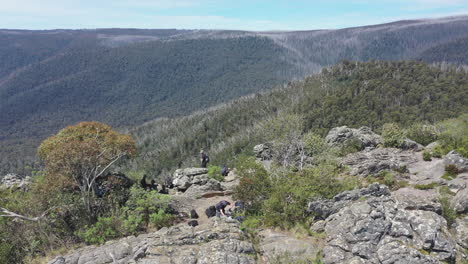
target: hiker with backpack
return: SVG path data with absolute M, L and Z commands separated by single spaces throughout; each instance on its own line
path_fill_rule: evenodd
M 209 161 L 209 156 L 205 154 L 203 150 L 200 151 L 201 157 L 201 167 L 203 168 L 207 168 L 207 165 Z

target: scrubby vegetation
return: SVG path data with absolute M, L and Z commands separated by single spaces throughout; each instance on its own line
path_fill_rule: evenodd
M 289 126 L 283 126 L 280 131 L 274 126 L 287 122 L 302 135 L 306 131 L 314 133 L 323 137 L 331 128 L 342 125 L 353 127 L 367 126 L 381 134 L 384 123 L 391 123 L 385 133 L 392 137 L 387 144 L 398 144 L 403 136 L 408 136 L 420 143 L 426 143 L 433 138 L 432 133 L 440 130 L 433 128 L 438 122 L 467 112 L 468 73 L 454 68 L 444 69 L 417 62 L 385 62 L 373 61 L 368 63 L 348 62 L 323 70 L 322 74 L 310 77 L 301 82 L 293 82 L 287 87 L 237 100 L 224 106 L 178 119 L 163 119 L 148 123 L 130 131 L 138 141 L 142 155 L 132 164 L 131 169 L 142 169 L 163 174 L 173 168 L 194 165 L 198 162 L 193 156 L 200 149 L 208 150 L 213 164 L 232 164 L 233 160 L 241 154 L 250 154 L 254 145 L 272 140 L 271 135 L 283 133 Z M 443 146 L 457 144 L 464 135 L 459 133 L 457 140 L 449 138 L 442 140 Z M 440 133 L 443 138 L 444 131 L 459 131 L 451 125 L 443 124 Z M 358 150 L 359 146 L 351 145 L 343 150 L 343 154 Z M 392 135 L 388 129 L 401 127 Z M 463 123 L 454 119 L 448 123 L 456 122 L 460 127 Z M 295 135 L 291 135 L 289 142 L 293 142 Z M 408 128 L 408 133 L 402 128 Z

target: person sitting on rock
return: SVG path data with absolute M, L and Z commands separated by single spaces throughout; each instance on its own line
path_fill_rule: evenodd
M 229 171 L 229 167 L 228 169 L 227 165 L 224 165 L 221 172 L 222 176 L 226 177 L 227 175 L 228 177 Z
M 215 207 L 216 207 L 216 216 L 218 217 L 222 216 L 226 216 L 226 207 L 230 204 L 232 209 L 233 205 L 231 205 L 231 203 L 225 200 L 221 200 L 223 201 L 218 202 Z
M 156 183 L 154 179 L 152 179 L 151 182 L 150 186 L 150 190 L 156 190 L 157 192 L 157 187 Z
M 158 191 L 158 193 L 163 194 L 169 194 L 169 193 L 168 189 L 167 189 L 165 184 L 161 184 L 161 190 Z
M 207 165 L 209 161 L 209 156 L 205 154 L 203 150 L 200 151 L 201 157 L 201 167 L 203 168 L 207 168 Z
M 143 189 L 146 190 L 150 187 L 146 182 L 146 178 L 147 176 L 146 173 L 140 181 L 140 184 Z

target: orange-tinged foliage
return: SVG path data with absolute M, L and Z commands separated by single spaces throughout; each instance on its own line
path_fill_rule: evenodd
M 50 182 L 57 181 L 63 182 L 57 184 L 62 186 L 66 185 L 65 179 L 72 180 L 67 183 L 69 184 L 74 181 L 81 191 L 83 195 L 87 194 L 88 198 L 93 195 L 91 192 L 96 183 L 96 179 L 108 168 L 118 160 L 125 157 L 130 158 L 136 156 L 136 144 L 131 136 L 119 133 L 113 130 L 110 126 L 97 122 L 82 122 L 78 124 L 64 128 L 55 135 L 45 140 L 40 146 L 38 150 L 39 157 L 45 162 L 46 170 L 46 176 Z

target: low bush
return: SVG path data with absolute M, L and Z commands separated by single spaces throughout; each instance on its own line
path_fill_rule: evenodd
M 440 146 L 436 146 L 432 151 L 432 157 L 437 158 L 442 158 L 443 152 L 442 147 Z
M 439 200 L 441 204 L 442 212 L 442 216 L 446 219 L 448 227 L 450 228 L 455 222 L 457 216 L 456 212 L 452 206 L 451 205 L 449 197 L 445 196 L 441 196 Z
M 217 166 L 209 166 L 208 171 L 208 177 L 219 181 L 221 182 L 224 181 L 224 178 L 221 173 L 222 169 L 221 167 Z
M 406 133 L 405 133 L 408 138 L 416 142 L 425 146 L 437 140 L 440 133 L 437 128 L 436 126 L 432 125 L 417 123 L 407 128 Z
M 433 189 L 437 187 L 438 185 L 437 183 L 433 182 L 434 183 L 424 184 L 419 184 L 414 186 L 415 189 L 424 190 Z
M 84 230 L 76 233 L 81 238 L 88 244 L 102 244 L 108 240 L 116 238 L 122 235 L 120 230 L 121 224 L 121 220 L 117 217 L 100 217 L 95 224 L 90 226 L 86 226 Z
M 468 158 L 468 133 L 465 132 L 468 131 L 468 114 L 465 114 L 457 118 L 450 119 L 440 123 L 439 126 L 442 132 L 441 132 L 439 140 L 443 154 L 445 154 L 452 150 L 455 150 L 463 156 Z
M 431 153 L 425 150 L 424 152 L 423 150 L 422 156 L 424 161 L 430 161 L 432 160 L 432 156 Z
M 383 145 L 386 147 L 395 147 L 397 148 L 403 145 L 405 139 L 405 135 L 404 131 L 398 124 L 394 123 L 387 123 L 383 125 L 382 130 Z

